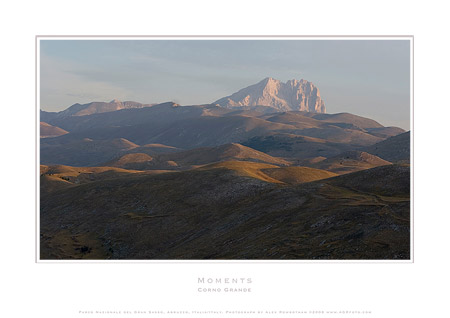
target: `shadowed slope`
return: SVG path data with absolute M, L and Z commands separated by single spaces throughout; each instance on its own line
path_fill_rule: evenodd
M 409 188 L 401 185 L 409 179 L 409 168 L 391 165 L 337 177 L 299 185 L 295 187 L 261 181 L 223 168 L 196 169 L 191 171 L 96 181 L 53 192 L 51 196 L 43 196 L 41 200 L 41 259 L 99 258 L 124 259 L 409 259 Z M 366 184 L 367 180 L 375 184 L 391 183 L 395 196 L 369 187 L 359 190 L 361 183 Z
M 330 123 L 344 123 L 353 125 L 364 129 L 369 128 L 380 128 L 384 126 L 375 121 L 371 119 L 356 115 L 348 113 L 324 114 L 316 114 L 310 113 L 312 114 L 304 114 L 310 116 L 315 119 L 319 121 Z
M 235 116 L 219 117 L 208 116 L 177 122 L 177 124 L 166 127 L 149 139 L 147 135 L 137 139 L 140 142 L 156 142 L 182 148 L 195 148 L 209 146 L 215 146 L 234 142 L 238 143 L 254 136 L 267 134 L 273 131 L 280 130 L 292 130 L 296 127 L 278 123 L 272 123 L 258 118 L 243 116 Z
M 373 145 L 365 148 L 365 151 L 372 154 L 389 161 L 394 162 L 402 162 L 409 163 L 411 154 L 410 153 L 410 131 L 391 137 L 383 141 Z
M 154 175 L 162 173 L 172 172 L 168 170 L 159 170 L 141 171 L 107 166 L 103 167 L 75 167 L 60 165 L 51 165 L 53 166 L 40 165 L 40 185 L 41 195 L 65 188 L 103 180 L 126 178 L 132 176 L 143 176 Z
M 337 143 L 329 142 L 323 139 L 289 134 L 272 134 L 274 135 L 262 136 L 257 136 L 247 140 L 243 144 L 254 149 L 264 152 L 272 156 L 287 158 L 295 162 L 301 159 L 316 157 L 320 156 L 327 157 L 338 155 L 344 151 L 352 149 L 352 146 L 344 143 Z
M 403 196 L 405 193 L 409 195 L 410 187 L 410 169 L 409 165 L 385 165 L 366 170 L 344 175 L 328 180 L 329 184 L 348 188 L 366 192 L 375 193 L 380 195 L 395 196 Z M 384 176 L 381 179 L 380 176 Z
M 41 164 L 61 164 L 75 166 L 86 166 L 95 165 L 120 155 L 124 151 L 128 151 L 139 146 L 123 138 L 105 140 L 94 140 L 87 138 L 70 141 L 62 144 L 53 138 L 53 140 L 49 141 L 41 141 L 41 156 L 40 160 Z

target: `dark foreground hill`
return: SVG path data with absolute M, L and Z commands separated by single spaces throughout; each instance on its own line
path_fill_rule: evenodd
M 255 171 L 266 171 L 277 167 L 268 164 L 244 162 L 253 169 L 243 166 L 234 169 L 232 164 L 211 165 L 188 171 L 153 175 L 131 174 L 58 188 L 41 193 L 40 230 L 40 259 L 230 259 L 410 259 L 410 232 L 409 167 L 394 165 L 384 166 L 327 179 L 294 185 L 262 178 Z M 44 167 L 42 179 L 48 170 Z M 383 184 L 390 184 L 387 191 Z

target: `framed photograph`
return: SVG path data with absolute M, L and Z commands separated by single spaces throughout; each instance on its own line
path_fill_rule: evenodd
M 412 37 L 356 38 L 287 37 L 71 38 L 38 37 L 40 136 L 40 202 L 37 258 L 41 261 L 125 260 L 130 261 L 174 260 L 287 261 L 324 260 L 412 261 L 411 173 Z

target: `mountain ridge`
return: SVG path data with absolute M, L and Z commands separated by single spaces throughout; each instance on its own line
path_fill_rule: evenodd
M 114 99 L 109 102 L 99 102 L 95 101 L 84 104 L 77 103 L 70 106 L 64 110 L 57 112 L 48 112 L 41 109 L 41 117 L 43 117 L 47 120 L 49 119 L 69 117 L 70 116 L 83 116 L 95 114 L 100 113 L 110 112 L 124 109 L 128 109 L 150 107 L 157 104 L 145 104 L 133 101 L 122 101 Z
M 223 107 L 230 108 L 244 106 L 268 106 L 273 107 L 281 111 L 289 111 L 296 110 L 313 112 L 318 113 L 326 113 L 325 104 L 320 95 L 319 89 L 312 83 L 303 79 L 299 80 L 293 79 L 284 83 L 271 77 L 267 77 L 258 83 L 251 85 L 236 92 L 229 96 L 223 97 L 214 103 Z

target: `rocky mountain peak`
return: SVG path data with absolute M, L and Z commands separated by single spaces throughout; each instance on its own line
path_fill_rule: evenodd
M 324 102 L 321 98 L 318 88 L 313 84 L 304 79 L 298 80 L 294 79 L 290 80 L 285 83 L 271 77 L 267 77 L 258 83 L 244 88 L 229 96 L 219 99 L 214 103 L 224 107 L 229 108 L 247 106 L 268 106 L 273 107 L 281 111 L 306 111 L 320 113 L 325 113 L 326 111 Z

